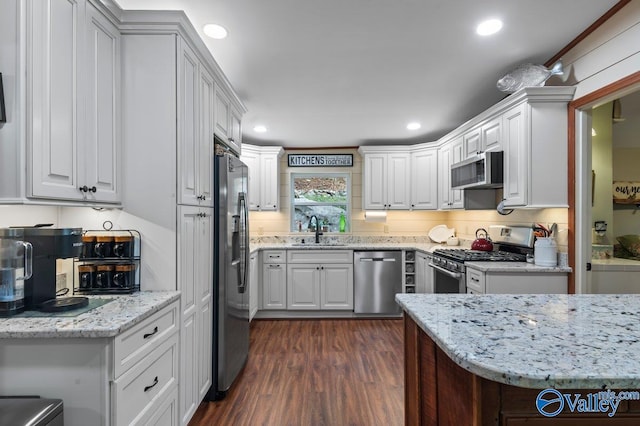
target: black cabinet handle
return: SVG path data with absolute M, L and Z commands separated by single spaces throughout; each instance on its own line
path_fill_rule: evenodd
M 156 326 L 151 333 L 148 333 L 143 335 L 143 339 L 146 339 L 154 335 L 158 332 L 158 327 Z
M 158 382 L 158 377 L 157 375 L 154 379 L 154 380 L 153 384 L 149 385 L 144 387 L 144 392 L 146 392 L 148 391 L 157 385 L 159 381 Z
M 77 188 L 80 189 L 78 190 L 82 192 L 86 192 L 88 191 L 88 187 L 85 185 L 84 186 Z
M 97 190 L 96 186 L 92 186 L 89 190 L 89 191 L 94 193 L 98 191 Z

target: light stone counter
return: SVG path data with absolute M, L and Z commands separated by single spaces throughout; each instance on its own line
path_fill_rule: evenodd
M 114 300 L 101 306 L 74 317 L 0 318 L 0 338 L 92 338 L 113 337 L 132 327 L 179 298 L 181 292 L 173 291 L 168 292 L 138 292 L 131 295 L 87 296 L 91 298 L 109 298 Z
M 502 383 L 526 388 L 633 389 L 640 388 L 640 330 L 637 326 L 640 316 L 640 295 L 478 295 L 430 294 L 397 294 L 396 300 L 425 333 L 459 366 L 483 378 Z
M 466 266 L 486 272 L 511 272 L 534 273 L 568 273 L 572 272 L 572 268 L 568 267 L 553 267 L 539 266 L 531 263 L 521 262 L 465 262 Z

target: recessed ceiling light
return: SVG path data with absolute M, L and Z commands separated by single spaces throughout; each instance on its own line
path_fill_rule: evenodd
M 257 125 L 252 129 L 256 132 L 259 133 L 263 133 L 267 132 L 267 128 L 263 125 Z
M 223 39 L 227 37 L 228 31 L 223 27 L 217 24 L 206 24 L 203 28 L 204 33 L 208 36 L 215 39 Z
M 408 123 L 406 127 L 407 127 L 408 130 L 417 130 L 421 128 L 421 124 L 418 122 L 410 122 L 412 123 Z
M 490 35 L 498 32 L 502 28 L 503 24 L 499 19 L 492 19 L 481 22 L 477 27 L 476 31 L 478 35 L 485 36 Z

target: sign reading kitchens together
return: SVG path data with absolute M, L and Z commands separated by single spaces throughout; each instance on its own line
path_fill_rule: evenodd
M 353 154 L 288 154 L 288 167 L 353 167 Z

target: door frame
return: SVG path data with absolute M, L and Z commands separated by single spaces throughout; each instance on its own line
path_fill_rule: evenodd
M 569 293 L 586 293 L 587 271 L 587 264 L 591 258 L 590 252 L 591 238 L 591 200 L 591 108 L 603 104 L 630 93 L 640 90 L 640 71 L 638 71 L 570 102 L 568 108 L 568 175 L 569 181 L 568 244 L 569 264 L 573 271 L 569 276 Z M 588 236 L 588 238 L 575 238 L 578 236 Z

